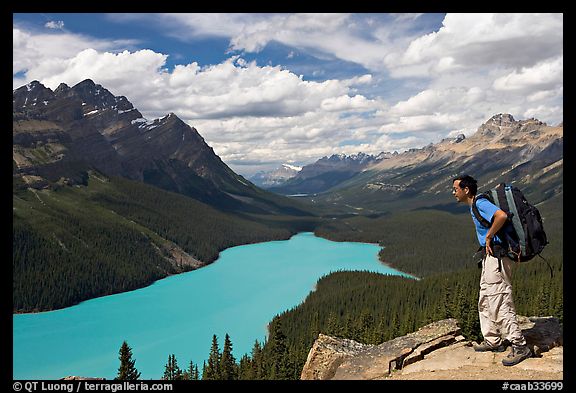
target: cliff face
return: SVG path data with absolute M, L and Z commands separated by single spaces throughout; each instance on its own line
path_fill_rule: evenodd
M 562 326 L 555 317 L 521 317 L 519 321 L 528 344 L 533 351 L 534 356 L 513 367 L 504 367 L 500 361 L 509 353 L 479 353 L 474 351 L 470 343 L 461 335 L 457 320 L 449 319 L 434 322 L 421 328 L 417 331 L 378 345 L 366 345 L 351 340 L 332 337 L 320 334 L 311 349 L 301 375 L 301 379 L 336 380 L 443 379 L 563 380 L 563 339 Z
M 86 185 L 89 171 L 97 171 L 107 176 L 117 176 L 146 183 L 170 191 L 180 193 L 220 209 L 255 212 L 259 213 L 282 210 L 277 202 L 270 203 L 265 199 L 270 198 L 227 166 L 194 128 L 188 125 L 172 113 L 158 119 L 148 120 L 123 96 L 115 96 L 102 86 L 88 79 L 72 87 L 62 84 L 54 91 L 35 81 L 13 91 L 13 176 L 26 186 L 38 189 L 56 187 L 60 184 Z

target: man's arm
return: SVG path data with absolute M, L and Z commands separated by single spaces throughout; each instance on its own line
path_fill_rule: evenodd
M 507 214 L 502 210 L 498 209 L 495 213 L 493 217 L 493 221 L 492 225 L 488 231 L 485 238 L 486 242 L 486 251 L 488 255 L 494 255 L 491 247 L 491 243 L 494 236 L 502 227 L 504 225 L 508 218 Z

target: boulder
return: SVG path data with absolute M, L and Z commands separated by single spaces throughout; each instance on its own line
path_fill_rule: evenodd
M 478 353 L 473 350 L 472 343 L 467 341 L 460 333 L 457 319 L 446 319 L 431 323 L 413 332 L 378 345 L 370 345 L 359 343 L 353 340 L 337 338 L 321 334 L 312 346 L 301 374 L 301 379 L 328 380 L 408 379 L 434 379 L 435 375 L 442 379 L 464 379 L 468 377 L 474 379 L 505 377 L 505 372 L 511 368 L 502 366 L 501 360 L 507 353 Z M 525 378 L 557 379 L 562 373 L 562 351 L 555 351 L 545 359 L 538 359 L 553 348 L 562 348 L 562 326 L 556 317 L 529 317 L 519 316 L 518 321 L 527 341 L 534 354 L 534 359 L 528 359 L 513 368 L 526 371 Z M 523 374 L 509 374 L 516 379 L 524 379 Z M 442 376 L 437 371 L 443 372 L 451 377 Z M 460 372 L 467 367 L 471 367 L 468 372 Z

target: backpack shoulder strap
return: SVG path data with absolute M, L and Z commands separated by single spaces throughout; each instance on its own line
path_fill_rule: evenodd
M 491 225 L 491 223 L 483 217 L 482 216 L 479 211 L 476 205 L 478 199 L 490 199 L 484 194 L 479 194 L 474 197 L 472 205 L 472 211 L 475 217 L 480 223 L 480 224 L 486 228 L 489 228 Z

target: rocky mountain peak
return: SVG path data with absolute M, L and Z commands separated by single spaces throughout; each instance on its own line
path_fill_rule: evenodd
M 509 125 L 516 122 L 516 121 L 511 114 L 505 114 L 501 113 L 495 115 L 489 119 L 487 123 L 498 125 L 498 126 Z
M 117 100 L 113 94 L 99 84 L 95 84 L 91 79 L 86 79 L 72 87 L 68 92 L 80 98 L 84 104 L 92 106 L 99 109 L 115 107 Z
M 60 83 L 58 87 L 54 90 L 54 94 L 57 96 L 65 94 L 71 88 L 65 83 Z
M 323 157 L 316 162 L 317 164 L 321 163 L 332 164 L 342 164 L 346 165 L 351 164 L 363 164 L 367 162 L 377 160 L 378 158 L 372 155 L 367 154 L 360 151 L 359 153 L 348 155 L 341 153 Z
M 360 206 L 370 199 L 365 196 L 367 192 L 377 196 L 378 204 L 390 203 L 399 198 L 413 199 L 415 201 L 420 197 L 411 197 L 404 190 L 414 191 L 410 195 L 421 195 L 426 198 L 437 198 L 440 202 L 444 196 L 445 183 L 456 173 L 462 172 L 482 174 L 486 177 L 484 188 L 496 181 L 514 182 L 523 187 L 530 187 L 534 184 L 546 184 L 551 195 L 562 191 L 563 125 L 552 127 L 534 118 L 519 120 L 515 120 L 513 116 L 501 113 L 493 116 L 479 127 L 476 132 L 467 136 L 462 135 L 443 139 L 439 142 L 417 149 L 409 149 L 401 153 L 393 154 L 370 165 L 358 176 L 338 185 L 327 193 L 325 199 L 341 203 L 344 199 L 349 206 Z M 296 188 L 293 193 L 301 191 Z
M 35 80 L 13 91 L 13 111 L 20 111 L 24 109 L 30 109 L 40 105 L 45 106 L 54 99 L 54 93 L 38 81 Z
M 268 188 L 282 185 L 283 184 L 290 179 L 296 176 L 302 169 L 302 167 L 298 167 L 290 164 L 285 163 L 269 171 L 259 171 L 249 178 L 249 180 L 258 186 L 264 188 Z
M 219 158 L 198 132 L 172 113 L 160 118 L 149 121 L 123 96 L 116 96 L 89 78 L 71 87 L 63 83 L 54 92 L 36 81 L 13 91 L 13 136 L 13 156 L 16 164 L 15 173 L 24 179 L 33 176 L 38 187 L 51 187 L 63 178 L 70 184 L 84 184 L 86 170 L 94 169 L 108 176 L 119 176 L 148 183 L 170 191 L 179 192 L 205 202 L 229 208 L 241 206 L 239 201 L 233 198 L 232 193 L 249 194 L 253 192 L 253 185 L 246 183 Z
M 32 91 L 39 88 L 41 89 L 45 89 L 46 88 L 43 84 L 36 80 L 34 80 L 26 85 L 25 87 L 27 90 L 28 91 Z
M 533 118 L 522 120 L 515 120 L 510 114 L 497 114 L 479 127 L 477 133 L 472 136 L 472 140 L 480 140 L 487 146 L 493 143 L 513 143 L 523 139 L 528 133 L 532 139 L 540 135 L 539 130 L 547 126 L 547 124 L 537 119 Z
M 515 127 L 516 123 L 517 123 L 513 116 L 509 114 L 497 114 L 492 117 L 487 121 L 479 127 L 476 135 L 488 140 L 503 133 L 503 132 L 508 131 Z

